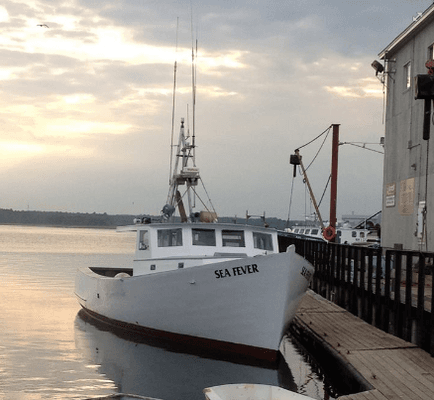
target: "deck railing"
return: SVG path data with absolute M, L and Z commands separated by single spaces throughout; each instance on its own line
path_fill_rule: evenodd
M 285 243 L 295 244 L 297 253 L 308 259 L 316 267 L 311 287 L 314 291 L 369 323 L 385 331 L 417 345 L 434 356 L 434 293 L 432 282 L 434 257 L 434 253 L 427 253 L 345 245 L 299 239 L 285 238 Z

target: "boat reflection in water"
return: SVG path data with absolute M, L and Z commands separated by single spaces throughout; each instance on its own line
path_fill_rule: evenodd
M 76 345 L 83 355 L 99 367 L 99 372 L 115 382 L 119 392 L 170 400 L 188 399 L 204 400 L 203 389 L 207 387 L 230 383 L 259 383 L 277 386 L 294 391 L 298 390 L 293 376 L 282 356 L 278 363 L 274 364 L 232 355 L 222 355 L 183 344 L 178 344 L 115 329 L 90 318 L 82 309 L 75 320 L 75 331 Z

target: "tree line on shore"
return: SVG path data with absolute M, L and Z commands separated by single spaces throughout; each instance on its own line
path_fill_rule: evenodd
M 128 225 L 132 224 L 134 219 L 139 216 L 125 214 L 111 215 L 104 213 L 79 213 L 56 211 L 45 211 L 23 210 L 4 209 L 0 208 L 0 224 L 43 226 L 63 226 L 86 227 L 98 227 L 113 228 L 117 226 Z M 266 219 L 266 223 L 271 227 L 283 230 L 287 224 L 284 220 L 271 217 Z M 236 222 L 241 224 L 246 222 L 245 218 L 219 217 L 220 222 L 232 223 Z M 251 218 L 248 223 L 254 225 L 263 225 L 263 220 Z M 159 219 L 159 216 L 148 216 L 155 220 Z

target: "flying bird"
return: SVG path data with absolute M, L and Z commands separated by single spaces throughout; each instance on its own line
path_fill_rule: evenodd
M 49 28 L 48 25 L 44 24 L 39 24 L 36 26 L 43 27 Z

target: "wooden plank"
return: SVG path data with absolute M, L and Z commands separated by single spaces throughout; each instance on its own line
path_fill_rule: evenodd
M 389 400 L 382 393 L 377 390 L 372 390 L 370 391 L 357 393 L 339 397 L 339 400 Z

